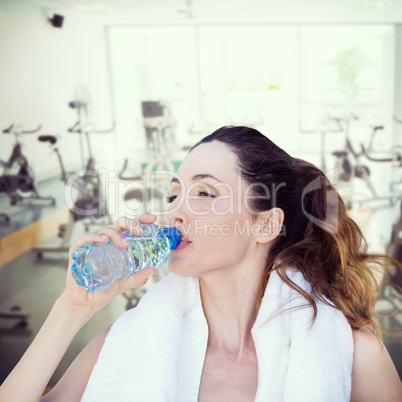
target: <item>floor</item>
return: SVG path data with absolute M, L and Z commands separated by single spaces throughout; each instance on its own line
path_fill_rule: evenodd
M 22 312 L 28 313 L 27 325 L 21 325 L 21 320 L 11 319 L 0 319 L 0 383 L 2 383 L 34 338 L 55 301 L 64 288 L 67 264 L 67 253 L 45 253 L 43 258 L 38 258 L 37 253 L 32 250 L 33 245 L 26 242 L 26 238 L 30 238 L 35 230 L 41 233 L 36 242 L 46 241 L 47 245 L 60 243 L 58 236 L 58 224 L 66 220 L 63 193 L 63 184 L 54 178 L 41 184 L 39 189 L 42 194 L 56 194 L 56 205 L 29 207 L 13 214 L 10 222 L 0 221 L 0 312 L 6 312 L 20 308 Z M 104 328 L 112 323 L 127 309 L 134 307 L 144 292 L 144 290 L 135 290 L 117 298 L 93 317 L 78 333 L 53 376 L 49 385 L 53 386 L 58 380 L 76 356 L 91 339 Z M 384 315 L 389 315 L 401 302 L 401 294 L 389 287 L 378 304 L 378 310 Z M 402 378 L 402 338 L 385 337 L 384 341 Z M 402 314 L 401 310 L 393 316 L 383 320 L 383 326 L 387 331 L 402 332 Z M 164 266 L 145 288 L 147 292 L 168 272 Z M 77 238 L 86 231 L 84 225 L 77 223 L 71 238 Z M 8 209 L 7 202 L 4 198 L 0 200 L 0 210 Z M 14 244 L 13 250 L 10 243 Z

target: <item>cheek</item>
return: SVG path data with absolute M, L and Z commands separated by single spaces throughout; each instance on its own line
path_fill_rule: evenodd
M 189 199 L 185 201 L 186 210 L 192 215 L 196 218 L 198 217 L 196 216 L 205 216 L 210 213 L 211 207 L 209 203 L 203 200 L 191 199 Z
M 191 222 L 192 226 L 189 235 L 193 242 L 191 246 L 178 252 L 177 254 L 173 253 L 169 260 L 169 268 L 171 272 L 186 276 L 196 276 L 209 271 L 238 263 L 246 254 L 252 237 L 250 229 L 252 225 L 248 215 L 242 214 L 238 215 L 224 214 L 220 216 L 210 212 L 210 213 L 198 219 L 196 218 Z
M 235 200 L 231 196 L 227 195 L 219 198 L 213 201 L 211 205 L 211 210 L 217 215 L 222 216 L 220 215 L 231 214 L 233 217 L 234 211 L 235 213 L 236 204 Z
M 252 238 L 250 222 L 242 216 L 233 216 L 225 215 L 220 217 L 216 216 L 209 220 L 205 220 L 203 225 L 200 225 L 195 237 L 197 243 L 196 247 L 200 253 L 215 261 L 221 260 L 224 261 L 231 257 L 240 258 L 245 252 Z
M 241 243 L 244 242 L 248 242 L 253 233 L 253 224 L 249 215 L 244 213 L 242 214 L 226 213 L 218 214 L 214 211 L 210 211 L 209 213 L 198 219 L 197 218 L 193 220 L 193 231 L 192 235 L 200 241 L 200 245 L 204 245 L 207 247 L 217 248 L 221 245 Z M 226 209 L 229 205 L 221 201 L 220 206 Z

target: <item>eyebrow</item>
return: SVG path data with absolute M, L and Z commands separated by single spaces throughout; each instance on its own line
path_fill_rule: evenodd
M 220 180 L 214 176 L 210 174 L 197 174 L 192 177 L 192 180 L 193 182 L 208 178 L 211 178 L 217 181 L 221 182 L 221 180 Z M 180 183 L 180 181 L 175 177 L 171 180 L 171 184 L 174 183 Z

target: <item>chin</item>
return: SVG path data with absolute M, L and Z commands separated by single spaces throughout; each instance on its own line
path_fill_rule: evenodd
M 174 262 L 170 263 L 170 261 L 168 267 L 170 272 L 180 276 L 189 277 L 199 276 L 196 269 L 191 269 L 187 264 L 184 266 L 178 262 Z

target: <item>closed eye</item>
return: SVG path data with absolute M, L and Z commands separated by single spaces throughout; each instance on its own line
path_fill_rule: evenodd
M 198 194 L 199 196 L 211 198 L 215 198 L 215 195 L 211 194 L 207 192 L 200 191 Z
M 172 196 L 168 196 L 167 195 L 166 200 L 168 203 L 172 203 L 177 197 L 176 195 L 170 195 Z
M 216 196 L 207 192 L 201 191 L 199 193 L 198 191 L 198 196 L 208 198 L 215 198 Z M 167 197 L 166 196 L 166 201 L 169 203 L 175 202 L 174 201 L 177 197 L 177 195 L 172 195 Z

